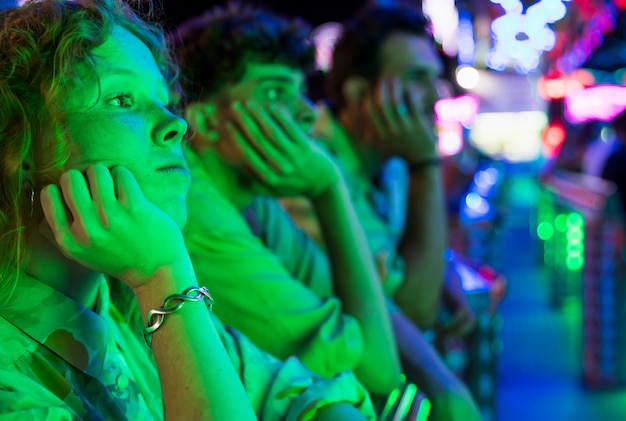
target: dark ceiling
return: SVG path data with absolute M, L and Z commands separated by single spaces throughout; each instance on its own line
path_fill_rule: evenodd
M 278 13 L 293 16 L 298 16 L 303 18 L 315 26 L 328 21 L 342 21 L 352 14 L 359 7 L 366 2 L 362 0 L 262 0 L 248 0 L 249 3 L 263 6 Z M 213 0 L 198 2 L 179 0 L 162 0 L 167 18 L 167 23 L 170 28 L 178 24 L 187 18 L 191 17 L 215 6 L 225 4 L 227 0 Z

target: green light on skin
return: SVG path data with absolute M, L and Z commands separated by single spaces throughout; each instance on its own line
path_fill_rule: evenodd
M 544 241 L 546 241 L 552 238 L 554 234 L 554 229 L 551 223 L 547 222 L 543 222 L 538 225 L 537 230 L 537 234 L 540 239 Z

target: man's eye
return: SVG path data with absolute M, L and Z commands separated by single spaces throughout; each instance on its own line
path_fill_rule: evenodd
M 275 100 L 279 99 L 282 95 L 282 91 L 284 91 L 280 88 L 271 88 L 266 91 L 266 99 L 271 100 Z

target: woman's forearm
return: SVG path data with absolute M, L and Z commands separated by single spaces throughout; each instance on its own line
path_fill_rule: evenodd
M 239 378 L 214 327 L 208 310 L 203 302 L 186 302 L 181 309 L 165 317 L 163 324 L 152 334 L 151 348 L 154 354 L 160 378 L 164 404 L 165 420 L 196 419 L 219 421 L 242 420 L 257 420 Z M 161 306 L 166 296 L 175 293 L 181 294 L 188 287 L 198 285 L 190 263 L 183 262 L 178 265 L 161 269 L 136 294 L 144 319 L 149 311 Z

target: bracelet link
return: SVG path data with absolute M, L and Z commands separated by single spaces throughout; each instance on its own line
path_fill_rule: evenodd
M 172 294 L 167 296 L 160 307 L 149 311 L 147 316 L 148 326 L 143 329 L 143 335 L 148 347 L 151 347 L 152 335 L 164 322 L 165 316 L 173 313 L 181 309 L 186 302 L 195 302 L 204 301 L 210 311 L 214 301 L 210 293 L 206 287 L 193 287 L 186 288 L 182 294 Z

